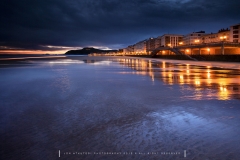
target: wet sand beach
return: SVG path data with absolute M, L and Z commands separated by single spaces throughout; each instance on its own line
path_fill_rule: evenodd
M 103 57 L 67 56 L 66 57 L 33 59 L 29 58 L 14 60 L 0 60 L 0 90 L 0 119 L 1 159 L 84 159 L 88 160 L 97 159 L 107 160 L 138 159 L 143 160 L 150 159 L 157 160 L 161 159 L 172 160 L 180 159 L 203 160 L 238 160 L 240 156 L 240 72 L 239 63 L 201 62 L 170 60 L 162 60 L 143 58 L 121 57 Z

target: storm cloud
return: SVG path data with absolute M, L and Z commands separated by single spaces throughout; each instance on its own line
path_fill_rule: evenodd
M 195 31 L 204 30 L 207 32 L 216 32 L 220 29 L 229 27 L 240 22 L 240 0 L 234 0 L 227 1 L 223 0 L 133 0 L 44 0 L 1 0 L 0 5 L 0 50 L 13 49 L 38 50 L 57 50 L 62 48 L 56 46 L 75 47 L 82 47 L 89 46 L 104 47 L 114 49 L 118 49 L 150 37 L 155 37 L 167 33 L 186 34 Z

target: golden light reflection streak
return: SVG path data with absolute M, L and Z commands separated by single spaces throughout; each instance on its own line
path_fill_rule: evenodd
M 210 84 L 211 84 L 212 81 L 211 76 L 210 69 L 208 69 L 207 72 L 207 83 Z
M 168 72 L 168 80 L 169 84 L 173 84 L 173 79 L 171 71 L 169 74 Z
M 184 76 L 182 75 L 178 76 L 180 77 L 180 84 L 184 84 Z
M 186 64 L 186 70 L 187 80 L 188 84 L 190 81 L 189 74 L 190 76 L 189 64 Z
M 153 72 L 149 72 L 149 74 L 151 77 L 152 81 L 156 80 L 154 79 L 154 75 Z
M 152 70 L 152 65 L 150 60 L 146 63 L 148 64 L 149 72 L 153 71 Z
M 226 86 L 226 82 L 221 79 L 220 83 L 219 84 L 220 87 L 218 88 L 220 89 L 219 94 L 219 99 L 221 100 L 225 100 L 229 99 L 229 94 Z
M 153 82 L 154 80 L 154 74 L 152 70 L 152 64 L 150 60 L 149 60 L 148 64 L 149 66 L 149 75 L 152 79 Z
M 148 63 L 149 64 L 149 68 L 152 69 L 152 64 L 150 60 Z
M 161 74 L 162 74 L 162 78 L 163 82 L 166 82 L 167 78 L 166 73 L 166 71 L 162 71 Z
M 201 82 L 200 84 L 200 80 L 195 80 L 195 84 L 196 86 L 200 86 Z
M 163 61 L 162 64 L 162 68 L 165 69 L 166 67 L 165 61 Z
M 134 64 L 136 67 L 137 72 L 139 69 L 138 59 L 135 59 Z
M 189 68 L 189 64 L 187 64 L 186 67 L 186 72 L 188 76 L 190 72 Z
M 229 94 L 227 88 L 224 86 L 220 86 L 219 97 L 220 100 L 225 100 L 229 99 Z
M 143 61 L 144 69 L 146 72 L 147 68 L 147 62 L 145 61 Z

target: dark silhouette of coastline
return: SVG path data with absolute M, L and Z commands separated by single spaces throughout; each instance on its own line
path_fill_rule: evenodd
M 70 50 L 65 53 L 65 54 L 70 55 L 87 55 L 93 53 L 106 53 L 113 52 L 117 52 L 117 50 L 102 50 L 91 47 L 85 47 L 85 48 L 78 50 Z

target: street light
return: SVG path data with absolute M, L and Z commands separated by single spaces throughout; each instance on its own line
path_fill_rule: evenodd
M 221 35 L 220 40 L 225 41 L 227 38 L 227 36 L 222 36 Z
M 220 39 L 222 41 L 221 52 L 223 56 L 224 54 L 224 41 L 226 40 L 227 36 L 221 36 Z
M 209 54 L 210 56 L 210 48 L 207 49 Z
M 200 41 L 198 39 L 194 41 L 197 43 Z

